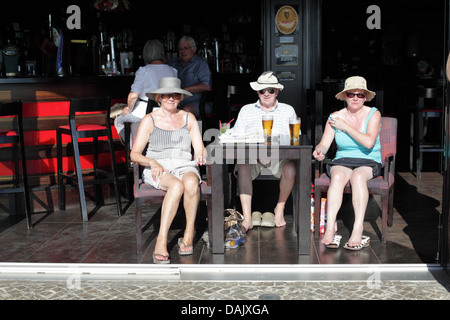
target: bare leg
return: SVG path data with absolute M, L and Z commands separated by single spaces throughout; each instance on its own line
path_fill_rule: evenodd
M 166 190 L 166 194 L 162 203 L 161 212 L 160 230 L 158 234 L 154 252 L 161 255 L 168 256 L 167 246 L 168 240 L 168 234 L 170 227 L 177 212 L 181 198 L 184 192 L 184 187 L 182 181 L 170 174 L 164 174 L 161 180 L 160 186 L 162 190 Z M 161 260 L 166 260 L 159 257 L 157 258 Z
M 373 177 L 373 173 L 372 168 L 368 167 L 362 167 L 354 169 L 351 179 L 352 191 L 352 202 L 355 214 L 355 219 L 351 236 L 348 242 L 348 246 L 357 246 L 361 244 L 362 237 L 363 231 L 363 226 L 365 214 L 367 207 L 369 196 L 369 192 L 367 186 L 367 181 Z
M 337 215 L 342 204 L 343 196 L 343 191 L 345 186 L 351 177 L 352 171 L 351 169 L 341 166 L 333 166 L 331 170 L 331 180 L 327 195 L 327 227 L 323 238 L 322 243 L 326 245 L 330 244 L 333 240 L 335 233 L 335 224 Z
M 251 216 L 252 211 L 251 206 L 253 190 L 253 187 L 251 175 L 251 169 L 250 165 L 244 164 L 240 164 L 242 165 L 238 165 L 238 185 L 241 203 L 244 219 L 242 226 L 248 230 L 253 228 Z
M 185 211 L 186 217 L 186 226 L 184 234 L 183 241 L 186 247 L 180 248 L 181 251 L 188 251 L 192 250 L 195 231 L 195 223 L 200 196 L 199 182 L 198 178 L 196 174 L 191 172 L 187 172 L 182 177 L 182 181 L 184 185 L 184 192 L 183 203 Z
M 282 171 L 280 182 L 280 191 L 278 201 L 276 206 L 274 210 L 275 216 L 275 225 L 278 227 L 282 227 L 286 225 L 284 214 L 284 210 L 286 202 L 288 198 L 292 191 L 293 187 L 295 183 L 296 171 L 296 166 L 294 161 L 289 161 L 284 164 Z

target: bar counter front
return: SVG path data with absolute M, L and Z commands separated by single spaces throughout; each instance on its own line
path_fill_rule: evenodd
M 129 92 L 135 76 L 90 76 L 88 77 L 32 77 L 0 78 L 0 100 L 4 101 L 13 100 L 23 100 L 23 117 L 24 135 L 26 148 L 27 168 L 30 183 L 33 192 L 32 211 L 52 211 L 57 208 L 56 171 L 56 127 L 68 124 L 68 117 L 71 98 L 111 96 L 112 104 L 126 101 Z M 12 149 L 5 147 L 0 154 L 0 177 L 13 175 Z M 116 162 L 122 165 L 125 161 L 124 149 L 118 138 L 117 131 L 113 128 L 114 145 L 116 152 Z M 92 168 L 92 160 L 90 156 L 89 143 L 85 143 L 81 148 L 83 168 Z M 73 168 L 72 154 L 64 152 L 63 156 L 64 170 Z M 101 151 L 100 162 L 108 166 L 107 143 L 100 145 Z M 76 201 L 68 199 L 68 203 L 74 206 L 78 205 Z M 69 137 L 63 141 L 64 146 L 71 142 Z

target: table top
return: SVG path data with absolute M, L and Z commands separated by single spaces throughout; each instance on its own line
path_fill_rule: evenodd
M 288 138 L 286 139 L 275 139 L 272 141 L 261 143 L 227 143 L 213 142 L 206 147 L 208 156 L 207 159 L 207 164 L 224 164 L 223 159 L 239 159 L 254 160 L 264 158 L 270 158 L 271 160 L 280 159 L 300 159 L 301 154 L 300 150 L 308 150 L 312 151 L 312 146 L 309 139 L 306 135 L 301 135 L 299 141 L 293 141 Z

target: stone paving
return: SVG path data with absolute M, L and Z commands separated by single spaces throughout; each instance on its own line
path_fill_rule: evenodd
M 0 280 L 0 300 L 180 300 L 184 301 L 203 300 L 343 300 L 450 300 L 450 283 L 440 283 L 436 281 L 382 281 L 378 283 L 371 284 L 364 281 L 335 282 L 321 281 L 270 282 L 243 282 L 177 281 L 167 281 L 163 280 L 151 281 L 116 281 L 103 280 L 87 281 L 83 280 L 76 283 L 58 280 Z

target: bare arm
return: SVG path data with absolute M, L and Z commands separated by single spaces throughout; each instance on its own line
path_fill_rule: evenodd
M 122 116 L 123 116 L 132 111 L 135 105 L 138 98 L 139 98 L 139 94 L 135 92 L 130 92 L 127 99 L 127 108 L 124 108 L 122 112 Z
M 189 130 L 193 148 L 194 150 L 194 161 L 195 161 L 197 165 L 204 165 L 206 162 L 206 150 L 203 143 L 201 133 L 198 125 L 197 120 L 193 114 L 189 112 L 189 118 L 188 122 L 189 124 L 188 128 Z
M 153 122 L 150 115 L 146 115 L 141 122 L 139 126 L 138 132 L 134 140 L 132 149 L 130 153 L 130 157 L 131 161 L 138 163 L 140 165 L 151 168 L 152 177 L 155 181 L 159 178 L 162 178 L 162 175 L 165 170 L 156 160 L 148 158 L 142 154 L 148 142 L 150 135 L 153 130 Z
M 314 158 L 319 161 L 323 161 L 333 141 L 335 136 L 335 132 L 333 128 L 330 124 L 330 121 L 328 120 L 325 126 L 325 129 L 321 140 L 317 146 L 316 147 L 313 153 Z

